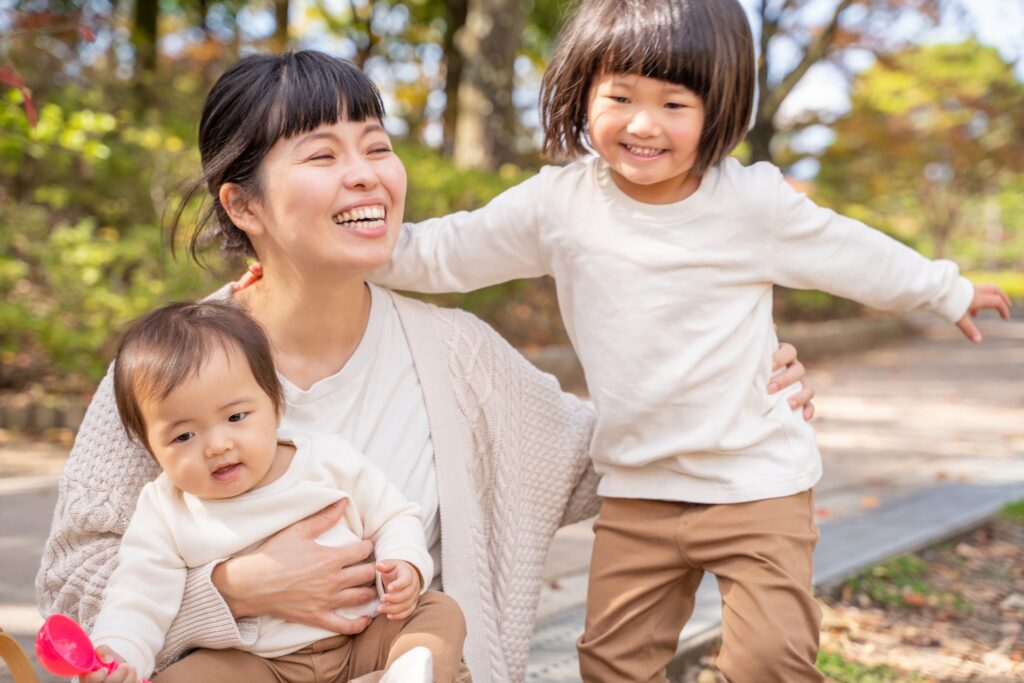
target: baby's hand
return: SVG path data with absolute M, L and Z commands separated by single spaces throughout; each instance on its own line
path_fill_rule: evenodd
M 390 620 L 402 620 L 411 615 L 417 605 L 422 581 L 417 569 L 409 563 L 401 560 L 385 560 L 376 563 L 376 570 L 380 573 L 385 590 L 385 594 L 381 599 L 380 612 Z
M 124 659 L 113 650 L 105 645 L 99 645 L 95 650 L 104 664 L 114 660 L 120 665 L 111 673 L 107 673 L 106 667 L 80 677 L 81 683 L 138 683 L 140 679 L 135 669 L 131 666 L 126 664 Z
M 1009 309 L 1012 305 L 1008 296 L 996 285 L 988 284 L 984 285 L 976 285 L 974 289 L 974 296 L 967 312 L 956 324 L 970 341 L 977 343 L 982 341 L 982 335 L 970 319 L 976 316 L 981 309 L 990 308 L 996 309 L 1004 320 L 1009 319 Z

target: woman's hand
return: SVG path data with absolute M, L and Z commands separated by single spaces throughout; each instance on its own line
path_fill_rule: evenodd
M 268 615 L 325 629 L 341 634 L 361 633 L 369 624 L 370 618 L 347 619 L 336 614 L 335 610 L 367 603 L 376 597 L 374 564 L 362 563 L 372 554 L 373 542 L 363 541 L 340 547 L 328 547 L 318 544 L 315 539 L 339 522 L 348 501 L 344 499 L 272 535 L 251 553 L 231 558 L 214 569 L 212 580 L 236 617 Z
M 780 343 L 779 347 L 773 355 L 772 377 L 768 385 L 768 393 L 773 394 L 803 379 L 807 370 L 797 358 L 797 349 L 789 343 Z M 789 405 L 793 410 L 802 409 L 804 419 L 809 421 L 813 417 L 815 410 L 812 400 L 814 395 L 814 390 L 805 383 L 799 391 L 788 398 Z M 778 373 L 780 368 L 784 369 Z

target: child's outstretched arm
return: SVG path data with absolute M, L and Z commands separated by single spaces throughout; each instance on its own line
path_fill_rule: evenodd
M 774 197 L 773 218 L 767 241 L 768 279 L 776 284 L 801 289 L 816 289 L 854 300 L 881 310 L 903 313 L 919 309 L 928 310 L 959 326 L 970 339 L 977 341 L 979 335 L 967 315 L 983 308 L 996 308 L 1004 318 L 1008 316 L 1009 301 L 998 287 L 987 285 L 977 288 L 960 275 L 956 264 L 947 260 L 930 260 L 884 233 L 817 205 L 787 184 L 778 169 L 765 165 L 756 165 L 758 187 L 775 186 L 768 194 Z
M 370 274 L 370 281 L 394 289 L 432 293 L 469 291 L 519 278 L 536 277 L 550 273 L 541 242 L 540 216 L 544 216 L 543 172 L 495 197 L 484 207 L 471 212 L 460 212 L 414 224 L 403 224 L 390 264 Z
M 1001 318 L 1005 320 L 1009 320 L 1009 309 L 1012 305 L 1008 295 L 995 284 L 975 285 L 974 295 L 967 312 L 958 320 L 956 324 L 970 341 L 977 343 L 982 342 L 982 335 L 970 318 L 976 317 L 980 310 L 990 308 L 997 310 Z

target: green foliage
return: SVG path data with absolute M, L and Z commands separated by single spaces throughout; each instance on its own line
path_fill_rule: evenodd
M 993 272 L 979 272 L 968 272 L 964 274 L 973 284 L 995 284 L 1004 290 L 1013 301 L 1020 302 L 1024 302 L 1024 272 L 1007 271 Z
M 903 674 L 897 670 L 885 665 L 868 666 L 847 660 L 840 653 L 820 651 L 817 660 L 817 666 L 820 671 L 832 679 L 841 683 L 886 683 L 902 681 L 924 681 L 923 677 L 916 674 Z
M 1006 505 L 1002 510 L 1002 514 L 1005 518 L 1024 523 L 1024 500 L 1020 500 Z

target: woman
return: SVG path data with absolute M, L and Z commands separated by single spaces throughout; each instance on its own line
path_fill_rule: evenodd
M 228 286 L 214 294 L 246 309 L 267 330 L 286 392 L 284 426 L 293 431 L 333 432 L 345 436 L 379 465 L 408 498 L 421 504 L 432 554 L 441 572 L 433 583 L 459 601 L 467 619 L 466 663 L 476 682 L 522 680 L 545 556 L 556 528 L 597 513 L 596 478 L 586 457 L 594 417 L 584 403 L 560 390 L 554 379 L 536 370 L 488 326 L 467 313 L 428 306 L 366 283 L 366 275 L 389 260 L 401 223 L 407 178 L 381 124 L 384 114 L 379 94 L 365 75 L 347 63 L 314 51 L 248 58 L 231 67 L 214 86 L 205 103 L 199 135 L 205 182 L 213 198 L 212 211 L 191 236 L 194 256 L 208 235 L 228 252 L 258 256 L 265 272 L 258 282 L 233 294 Z M 332 610 L 372 598 L 373 565 L 360 564 L 372 551 L 368 542 L 340 549 L 321 547 L 312 540 L 339 518 L 341 510 L 330 508 L 283 531 L 249 553 L 191 570 L 179 616 L 172 627 L 157 667 L 164 668 L 192 648 L 228 648 L 252 638 L 263 613 L 347 633 L 361 632 L 367 622 L 339 618 Z M 119 426 L 108 373 L 96 392 L 60 480 L 57 509 L 36 586 L 42 611 L 68 613 L 87 626 L 92 622 L 140 487 L 160 471 L 141 446 L 129 441 Z M 804 375 L 791 346 L 782 347 L 775 361 L 789 364 L 779 383 L 789 385 Z M 808 404 L 809 388 L 796 400 Z

